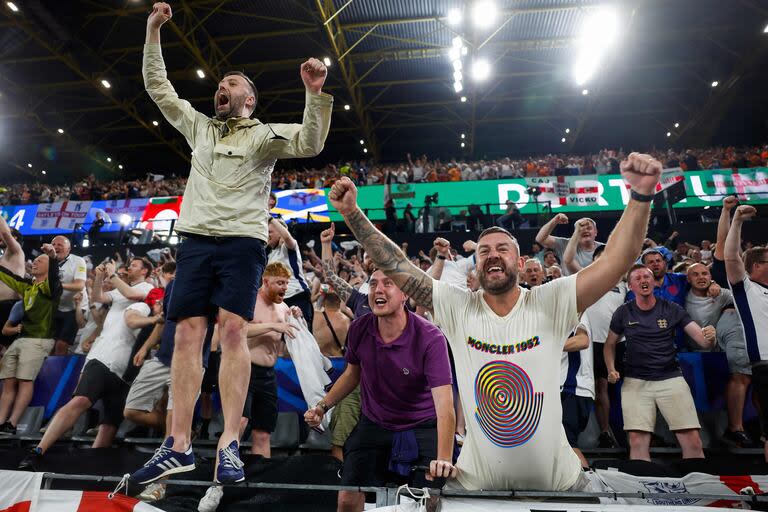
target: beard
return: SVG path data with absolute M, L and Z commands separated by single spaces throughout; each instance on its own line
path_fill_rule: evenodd
M 220 107 L 217 103 L 217 95 L 214 100 L 214 107 L 216 120 L 224 121 L 230 118 L 237 117 L 241 117 L 240 115 L 244 106 L 246 97 L 234 97 L 236 96 L 229 97 L 229 102 Z
M 485 268 L 478 270 L 477 275 L 482 289 L 492 295 L 500 295 L 506 293 L 515 288 L 518 277 L 516 269 L 509 270 L 504 263 L 500 260 L 486 262 Z M 498 281 L 492 281 L 488 279 L 487 269 L 492 266 L 501 266 L 505 279 Z

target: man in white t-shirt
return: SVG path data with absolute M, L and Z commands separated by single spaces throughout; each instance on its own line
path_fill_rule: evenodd
M 562 423 L 568 442 L 578 457 L 583 467 L 588 468 L 589 464 L 580 449 L 578 442 L 579 435 L 585 430 L 594 405 L 595 393 L 593 366 L 593 346 L 590 342 L 590 327 L 582 316 L 582 320 L 571 337 L 566 340 L 561 358 L 560 371 L 560 396 L 562 408 Z
M 752 379 L 753 391 L 757 392 L 759 402 L 763 429 L 767 429 L 768 413 L 768 247 L 753 247 L 741 255 L 741 231 L 743 223 L 757 214 L 757 210 L 753 206 L 743 205 L 736 208 L 726 240 L 724 254 L 727 277 L 744 331 L 747 351 L 752 367 Z M 768 436 L 764 444 L 764 456 L 768 463 Z
M 71 244 L 68 238 L 60 235 L 53 238 L 51 243 L 56 251 L 56 257 L 59 267 L 59 277 L 62 284 L 62 295 L 57 310 L 54 315 L 53 334 L 55 342 L 53 355 L 67 355 L 69 348 L 73 345 L 78 329 L 74 302 L 73 298 L 76 293 L 82 292 L 85 288 L 85 283 L 87 276 L 87 270 L 85 260 L 81 257 L 71 253 Z
M 630 199 L 605 249 L 605 256 L 576 275 L 558 279 L 529 291 L 518 286 L 517 276 L 522 266 L 518 243 L 509 232 L 497 227 L 487 229 L 480 236 L 476 253 L 476 267 L 482 290 L 472 292 L 434 280 L 411 264 L 403 252 L 375 228 L 356 204 L 357 190 L 350 180 L 343 178 L 334 184 L 328 198 L 382 271 L 418 304 L 432 312 L 451 346 L 467 424 L 467 435 L 456 466 L 449 461 L 437 461 L 438 475 L 456 477 L 448 483 L 456 488 L 498 490 L 527 489 L 580 491 L 590 487 L 577 457 L 568 445 L 561 422 L 562 415 L 557 375 L 565 340 L 578 322 L 578 315 L 608 291 L 631 266 L 641 249 L 649 219 L 651 201 L 661 174 L 661 164 L 650 156 L 633 153 L 621 166 L 622 177 L 631 185 Z
M 596 242 L 597 228 L 595 221 L 589 218 L 579 219 L 577 227 L 581 228 L 575 231 L 574 236 L 578 236 L 578 245 L 576 250 L 575 261 L 583 268 L 592 263 L 593 258 L 593 254 L 596 248 L 605 245 L 602 243 Z M 536 235 L 536 241 L 546 248 L 554 250 L 558 258 L 562 261 L 569 239 L 567 238 L 552 236 L 551 234 L 558 224 L 566 224 L 570 221 L 565 214 L 559 213 L 543 226 Z M 562 268 L 564 276 L 571 275 L 573 272 L 566 266 Z
M 78 418 L 99 400 L 103 402 L 104 412 L 100 421 L 99 431 L 93 443 L 94 448 L 111 446 L 123 417 L 123 409 L 130 386 L 123 379 L 138 332 L 142 328 L 162 321 L 162 315 L 150 316 L 151 310 L 144 300 L 153 286 L 145 281 L 152 273 L 152 264 L 144 258 L 133 258 L 127 269 L 127 282 L 117 276 L 114 263 L 108 262 L 97 267 L 93 290 L 93 301 L 111 305 L 104 322 L 102 331 L 89 352 L 77 386 L 70 401 L 59 410 L 51 421 L 42 439 L 20 463 L 19 469 L 36 469 L 44 453 L 66 432 L 73 427 Z M 114 289 L 104 294 L 102 287 L 104 280 L 109 280 Z

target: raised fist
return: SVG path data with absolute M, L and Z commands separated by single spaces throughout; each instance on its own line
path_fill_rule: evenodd
M 437 249 L 437 253 L 442 256 L 448 257 L 450 250 L 450 242 L 444 238 L 439 237 L 434 240 L 434 245 Z
M 350 214 L 357 206 L 357 189 L 351 180 L 347 177 L 343 177 L 335 182 L 329 193 L 329 199 L 333 207 L 343 216 Z
M 331 225 L 328 229 L 321 231 L 320 237 L 321 243 L 331 243 L 334 237 L 335 231 L 335 226 L 332 222 Z
M 148 27 L 152 29 L 158 29 L 166 22 L 172 18 L 172 11 L 170 5 L 164 2 L 158 2 L 153 5 L 153 8 L 148 18 L 147 23 Z
M 731 210 L 738 205 L 738 200 L 736 197 L 732 196 L 728 196 L 723 199 L 723 207 L 724 209 L 729 211 Z
M 569 221 L 568 216 L 562 213 L 558 213 L 554 218 L 556 224 L 568 224 Z
M 755 216 L 757 212 L 753 206 L 746 205 L 742 205 L 737 207 L 734 215 L 734 220 L 738 219 L 739 220 L 747 220 Z
M 327 76 L 327 69 L 324 63 L 319 60 L 314 58 L 311 58 L 301 65 L 301 78 L 307 90 L 314 94 L 319 94 Z
M 660 162 L 649 155 L 637 153 L 631 153 L 625 161 L 621 162 L 620 167 L 622 178 L 630 185 L 631 189 L 640 194 L 645 195 L 654 195 L 661 176 L 662 166 Z

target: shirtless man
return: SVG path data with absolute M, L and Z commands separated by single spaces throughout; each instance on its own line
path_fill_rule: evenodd
M 262 286 L 259 290 L 254 311 L 253 321 L 247 324 L 247 341 L 250 355 L 251 367 L 250 380 L 241 422 L 241 434 L 250 421 L 252 432 L 252 442 L 251 453 L 269 458 L 271 454 L 270 447 L 270 435 L 276 425 L 278 409 L 277 384 L 274 369 L 277 359 L 284 348 L 283 335 L 294 336 L 294 330 L 288 323 L 289 315 L 301 316 L 298 307 L 291 308 L 284 303 L 284 299 L 291 273 L 281 262 L 268 264 L 264 271 Z
M 316 314 L 313 319 L 313 333 L 318 344 L 322 354 L 328 357 L 341 357 L 343 354 L 343 349 L 351 321 L 341 310 L 341 302 L 339 296 L 331 289 L 324 289 L 324 295 L 323 308 L 320 310 L 316 310 Z M 323 285 L 325 288 L 329 285 Z
M 8 270 L 15 275 L 22 276 L 26 275 L 25 257 L 20 243 L 21 235 L 16 229 L 9 229 L 8 231 L 0 234 L 0 248 L 3 252 L 0 258 L 0 265 Z M 0 321 L 4 323 L 8 318 L 10 311 L 13 306 L 20 298 L 19 294 L 4 284 L 0 283 Z M 14 341 L 15 336 L 8 337 L 4 336 L 0 336 L 0 343 L 4 347 L 8 346 Z M 0 353 L 2 353 L 2 347 L 0 347 Z

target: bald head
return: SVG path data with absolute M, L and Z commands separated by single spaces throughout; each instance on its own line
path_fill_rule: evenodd
M 54 237 L 51 243 L 55 249 L 56 255 L 57 260 L 61 261 L 68 257 L 70 253 L 71 249 L 71 244 L 68 238 L 60 235 L 55 237 Z

